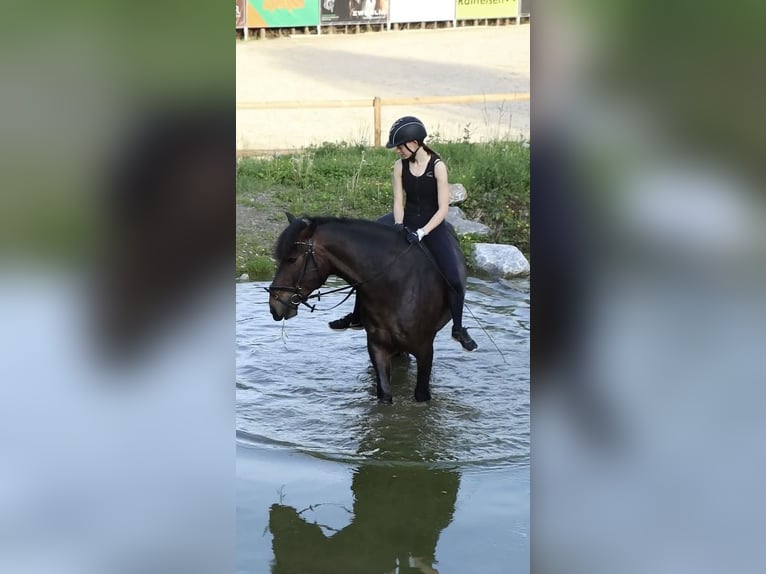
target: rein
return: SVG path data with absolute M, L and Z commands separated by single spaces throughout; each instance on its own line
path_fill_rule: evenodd
M 300 304 L 306 305 L 312 313 L 316 308 L 316 305 L 309 304 L 308 300 L 315 298 L 321 302 L 321 296 L 349 290 L 347 294 L 340 302 L 325 310 L 331 310 L 343 304 L 355 291 L 358 286 L 378 279 L 403 255 L 413 246 L 410 243 L 403 251 L 398 254 L 384 267 L 373 277 L 348 285 L 323 292 L 319 291 L 313 294 L 306 296 L 301 293 L 301 282 L 306 274 L 309 258 L 313 263 L 316 273 L 320 272 L 314 255 L 313 240 L 310 239 L 306 242 L 295 242 L 294 245 L 306 245 L 306 250 L 304 253 L 304 261 L 301 273 L 294 287 L 284 286 L 278 286 L 262 287 L 272 296 L 274 291 L 291 291 L 293 294 L 290 299 L 290 303 L 296 307 Z M 285 306 L 288 304 L 276 299 Z

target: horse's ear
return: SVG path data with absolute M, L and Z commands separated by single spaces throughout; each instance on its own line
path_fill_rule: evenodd
M 292 224 L 295 220 L 296 218 L 289 212 L 285 212 L 285 214 L 288 220 L 289 224 Z

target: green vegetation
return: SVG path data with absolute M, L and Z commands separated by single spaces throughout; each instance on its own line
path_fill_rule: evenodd
M 309 148 L 298 155 L 242 159 L 237 166 L 237 204 L 250 211 L 250 224 L 238 222 L 237 239 L 237 273 L 261 274 L 272 267 L 268 258 L 275 239 L 286 224 L 283 211 L 287 210 L 297 215 L 329 215 L 373 219 L 391 210 L 391 170 L 396 157 L 391 150 L 341 144 L 325 144 L 319 147 Z M 469 219 L 481 222 L 493 229 L 491 235 L 480 240 L 515 245 L 529 257 L 529 198 L 530 192 L 529 147 L 524 142 L 501 141 L 482 143 L 436 141 L 432 145 L 448 165 L 450 183 L 463 183 L 469 196 L 460 206 Z M 470 252 L 471 237 L 465 237 L 461 242 L 465 251 Z

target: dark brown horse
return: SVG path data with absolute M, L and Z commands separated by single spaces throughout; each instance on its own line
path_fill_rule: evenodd
M 307 301 L 311 293 L 322 285 L 330 275 L 337 275 L 356 288 L 360 317 L 366 331 L 369 355 L 376 372 L 377 396 L 381 402 L 392 402 L 390 381 L 391 357 L 405 351 L 417 359 L 417 381 L 414 395 L 417 401 L 430 400 L 430 378 L 433 360 L 433 344 L 436 334 L 450 319 L 447 295 L 448 286 L 424 245 L 409 245 L 402 233 L 389 225 L 365 220 L 322 217 L 297 219 L 288 213 L 289 226 L 280 235 L 275 248 L 275 256 L 278 266 L 270 291 L 269 306 L 274 320 L 290 319 L 296 315 L 300 304 Z M 465 285 L 466 275 L 465 261 L 456 238 L 453 244 L 460 262 L 461 279 Z

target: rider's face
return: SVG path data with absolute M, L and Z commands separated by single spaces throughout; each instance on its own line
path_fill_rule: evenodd
M 406 159 L 412 156 L 415 149 L 417 149 L 417 142 L 407 142 L 403 144 L 396 146 L 396 150 L 402 159 Z

